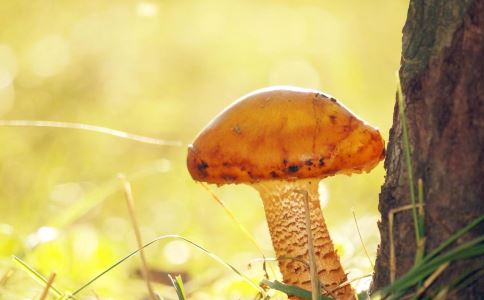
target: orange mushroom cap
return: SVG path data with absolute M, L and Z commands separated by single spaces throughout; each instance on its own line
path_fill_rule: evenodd
M 304 178 L 322 178 L 339 173 L 348 174 L 371 170 L 384 156 L 384 142 L 378 130 L 364 123 L 335 99 L 319 91 L 286 87 L 274 87 L 255 91 L 239 99 L 213 119 L 199 134 L 188 150 L 187 164 L 189 172 L 195 180 L 218 184 L 235 183 L 252 183 L 264 180 L 294 180 Z

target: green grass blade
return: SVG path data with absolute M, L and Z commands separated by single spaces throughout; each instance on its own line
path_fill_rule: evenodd
M 290 296 L 294 296 L 307 300 L 311 300 L 312 296 L 312 295 L 311 291 L 306 290 L 296 286 L 285 284 L 277 280 L 273 281 L 265 280 L 265 278 L 262 282 L 262 283 L 268 286 L 272 289 L 280 291 Z M 319 300 L 331 300 L 333 299 L 322 295 L 319 295 Z
M 413 168 L 411 160 L 411 150 L 406 119 L 405 111 L 404 96 L 402 90 L 400 81 L 398 81 L 397 95 L 397 99 L 401 124 L 402 127 L 404 152 L 407 170 L 409 187 L 410 191 L 410 195 L 412 207 L 412 212 L 414 224 L 417 245 L 421 238 L 418 224 L 419 224 L 417 215 L 416 198 L 413 175 Z
M 484 245 L 481 244 L 484 242 L 484 237 L 480 237 L 456 247 L 448 252 L 438 256 L 431 260 L 426 261 L 413 267 L 410 271 L 398 279 L 390 286 L 383 290 L 383 295 L 388 295 L 392 293 L 397 293 L 391 297 L 397 299 L 399 295 L 402 295 L 409 288 L 415 285 L 432 273 L 443 264 L 450 262 L 469 258 L 477 256 L 484 255 Z
M 425 255 L 425 240 L 426 242 L 425 233 L 425 228 L 424 221 L 425 217 L 424 214 L 423 191 L 423 183 L 422 179 L 418 179 L 417 183 L 418 195 L 418 204 L 419 202 L 418 211 L 418 228 L 421 239 L 417 241 L 417 247 L 415 259 L 415 265 L 419 264 L 423 259 Z
M 239 276 L 250 285 L 258 291 L 265 295 L 265 291 L 245 275 L 238 270 L 230 264 L 226 262 L 216 255 L 210 252 L 203 247 L 188 239 L 181 236 L 175 235 L 165 235 L 157 238 L 149 242 L 142 247 L 132 252 L 96 276 L 74 292 L 73 291 L 72 295 L 76 295 L 96 281 L 104 275 L 128 259 L 136 254 L 141 250 L 153 244 L 165 239 L 177 239 L 182 240 L 190 244 L 200 250 L 213 259 L 226 267 L 231 270 Z
M 18 257 L 17 256 L 13 256 L 13 260 L 17 263 L 33 278 L 38 282 L 44 286 L 46 286 L 48 282 L 48 280 L 44 277 L 41 274 L 31 267 L 25 262 Z M 56 288 L 52 285 L 51 284 L 49 291 L 53 291 L 56 295 L 58 297 L 62 297 L 63 293 L 61 292 Z
M 426 256 L 424 259 L 424 261 L 430 260 L 433 256 L 434 257 L 451 244 L 465 234 L 484 221 L 484 215 L 478 217 L 471 222 L 463 228 L 458 231 L 450 237 Z
M 484 276 L 484 264 L 481 264 L 476 267 L 472 268 L 468 271 L 462 274 L 452 282 L 448 285 L 443 286 L 441 290 L 446 289 L 450 294 L 450 292 L 455 293 L 471 284 L 473 282 Z
M 182 279 L 180 275 L 175 276 L 175 278 L 174 278 L 170 275 L 168 275 L 175 289 L 179 300 L 185 300 L 187 299 L 186 296 Z

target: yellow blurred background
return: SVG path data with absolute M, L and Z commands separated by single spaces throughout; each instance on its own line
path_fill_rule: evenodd
M 391 123 L 395 89 L 395 73 L 399 65 L 401 37 L 408 1 L 255 0 L 157 1 L 2 1 L 0 7 L 0 119 L 45 120 L 86 123 L 162 139 L 180 141 L 181 147 L 151 145 L 81 130 L 32 127 L 0 127 L 0 299 L 37 299 L 43 288 L 11 258 L 14 254 L 45 276 L 56 271 L 55 287 L 63 291 L 73 291 L 137 247 L 126 204 L 117 174 L 125 172 L 133 187 L 136 213 L 144 242 L 166 234 L 182 235 L 213 252 L 258 283 L 263 277 L 262 264 L 251 260 L 263 256 L 240 229 L 200 185 L 193 182 L 185 168 L 186 146 L 211 118 L 237 98 L 256 89 L 272 85 L 292 85 L 323 90 L 334 96 L 367 122 L 380 128 L 386 140 Z M 381 163 L 372 173 L 350 177 L 338 176 L 322 181 L 320 192 L 329 228 L 350 278 L 368 275 L 373 271 L 359 239 L 352 213 L 356 214 L 363 240 L 373 261 L 379 239 L 377 201 L 385 170 Z M 252 299 L 257 291 L 228 269 L 188 244 L 178 240 L 168 240 L 154 244 L 145 251 L 149 265 L 161 275 L 154 289 L 166 299 L 177 299 L 165 273 L 183 274 L 189 299 Z M 226 204 L 259 243 L 267 257 L 274 256 L 260 198 L 250 187 L 230 185 L 222 188 L 210 187 Z M 105 275 L 79 294 L 79 299 L 141 299 L 148 293 L 139 275 L 139 257 L 133 257 Z M 353 284 L 359 291 L 369 285 L 368 277 Z M 275 293 L 274 299 L 285 299 L 281 293 Z

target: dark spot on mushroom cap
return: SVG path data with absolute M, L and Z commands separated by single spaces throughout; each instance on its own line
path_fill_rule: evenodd
M 337 117 L 334 115 L 330 115 L 329 117 L 332 124 L 335 124 L 336 122 Z
M 318 163 L 319 167 L 325 166 L 324 165 L 324 159 L 322 158 L 319 159 L 319 165 Z
M 199 171 L 201 175 L 206 177 L 208 174 L 206 170 L 209 166 L 208 165 L 205 161 L 202 160 L 201 162 L 197 164 L 197 168 Z
M 305 165 L 310 166 L 314 165 L 313 164 L 312 160 L 310 159 L 309 159 L 305 161 Z
M 330 101 L 335 102 L 336 104 L 337 100 L 335 98 L 331 97 L 329 97 Z
M 279 176 L 275 171 L 271 171 L 273 172 L 270 172 L 271 177 L 274 178 L 278 178 Z
M 241 133 L 241 129 L 239 124 L 236 124 L 232 129 L 235 134 L 240 135 Z
M 197 168 L 201 171 L 206 169 L 207 167 L 208 169 L 208 165 L 205 161 L 201 161 L 197 166 Z
M 284 166 L 285 165 L 289 164 L 288 163 L 288 162 L 285 158 L 283 161 Z
M 293 173 L 297 172 L 299 170 L 299 166 L 295 165 L 291 165 L 287 168 L 288 172 Z

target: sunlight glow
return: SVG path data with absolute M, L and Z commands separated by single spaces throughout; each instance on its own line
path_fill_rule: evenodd
M 71 56 L 70 51 L 70 47 L 67 41 L 62 37 L 58 35 L 48 35 L 36 43 L 31 50 L 31 66 L 33 73 L 41 77 L 50 77 L 60 72 L 69 64 Z
M 13 106 L 14 94 L 13 82 L 15 77 L 17 73 L 17 63 L 15 55 L 12 49 L 5 45 L 0 45 L 0 115 L 6 112 Z
M 166 244 L 164 248 L 164 255 L 167 261 L 173 264 L 177 265 L 185 263 L 190 257 L 191 255 L 190 250 L 186 243 L 177 239 Z
M 44 243 L 55 240 L 57 238 L 59 234 L 58 230 L 52 227 L 43 226 L 45 227 L 40 227 L 36 232 L 28 236 L 26 240 L 26 245 L 27 243 L 28 247 L 33 247 L 39 244 Z
M 50 193 L 50 197 L 53 201 L 60 202 L 64 202 L 68 203 L 73 202 L 80 200 L 84 193 L 82 186 L 78 183 L 70 182 L 72 183 L 67 183 L 59 184 L 53 187 L 53 189 Z
M 16 57 L 14 52 L 9 46 L 0 44 L 0 72 L 2 72 L 6 71 L 13 78 L 16 76 L 18 67 Z M 2 88 L 2 84 L 0 82 L 0 88 Z
M 144 17 L 153 17 L 157 15 L 158 11 L 158 7 L 156 4 L 148 2 L 141 2 L 137 4 L 136 9 L 138 15 Z
M 369 277 L 362 278 L 358 280 L 357 280 L 352 284 L 356 292 L 358 293 L 369 290 L 372 281 L 372 277 L 371 276 Z
M 87 260 L 94 255 L 99 243 L 97 234 L 95 229 L 91 226 L 78 226 L 75 231 L 75 235 L 73 235 L 73 249 L 76 259 Z
M 326 188 L 326 184 L 321 181 L 320 181 L 318 186 L 318 190 L 319 194 L 320 204 L 322 209 L 326 207 L 328 203 L 329 197 L 329 191 L 327 187 Z
M 298 58 L 290 60 L 284 61 L 274 66 L 270 73 L 269 78 L 269 83 L 272 85 L 282 85 L 289 84 L 302 87 L 309 88 L 318 89 L 320 86 L 320 77 L 318 72 L 314 66 L 306 60 L 301 58 Z
M 0 233 L 4 234 L 5 235 L 12 235 L 14 231 L 13 227 L 11 225 L 7 224 L 0 224 Z
M 355 248 L 351 240 L 345 236 L 341 235 L 336 231 L 336 235 L 332 235 L 335 248 L 342 259 L 342 260 L 346 260 L 351 258 L 355 252 Z
M 5 68 L 1 68 L 4 67 L 0 65 L 0 89 L 3 89 L 7 87 L 11 84 L 13 80 L 12 76 L 9 71 Z
M 15 91 L 12 85 L 11 84 L 2 89 L 0 86 L 0 116 L 6 113 L 13 107 L 15 96 Z

